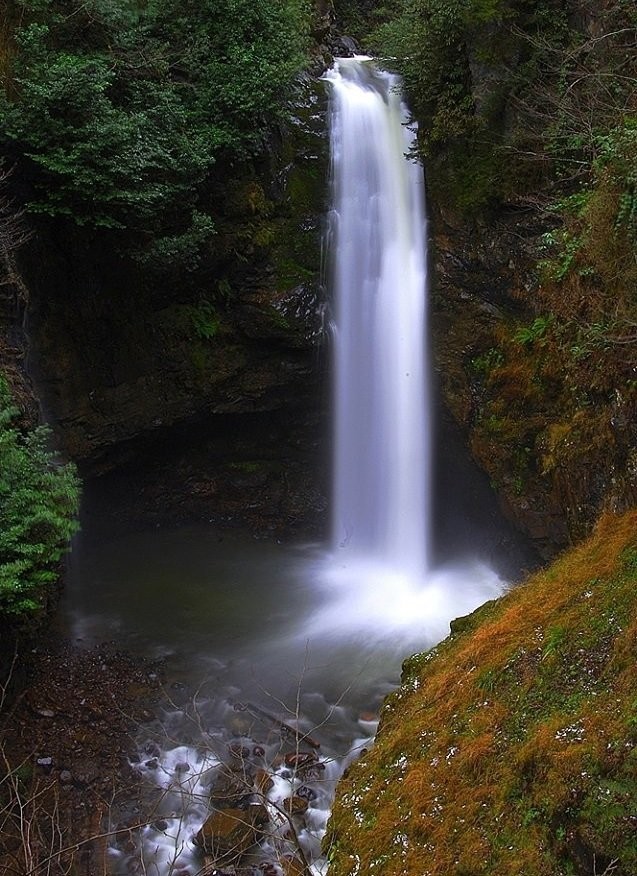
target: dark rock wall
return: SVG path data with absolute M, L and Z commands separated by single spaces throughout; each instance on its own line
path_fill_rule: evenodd
M 118 239 L 65 224 L 42 226 L 21 254 L 22 270 L 31 295 L 28 322 L 31 343 L 30 370 L 62 450 L 89 476 L 127 466 L 138 474 L 145 470 L 151 487 L 148 511 L 157 512 L 157 502 L 180 513 L 188 478 L 180 485 L 172 477 L 170 496 L 157 486 L 170 463 L 161 449 L 171 447 L 190 472 L 195 454 L 203 468 L 197 490 L 214 494 L 213 508 L 200 510 L 210 516 L 241 516 L 241 502 L 233 496 L 232 484 L 241 473 L 257 491 L 271 493 L 268 528 L 311 516 L 323 505 L 321 477 L 324 362 L 324 294 L 321 284 L 321 237 L 326 195 L 327 155 L 323 85 L 310 77 L 300 81 L 289 124 L 274 138 L 268 155 L 252 167 L 223 168 L 201 196 L 205 209 L 215 215 L 216 233 L 197 268 L 180 276 L 143 270 L 132 258 L 118 254 Z M 230 471 L 228 509 L 224 509 L 223 490 L 210 488 L 213 472 Z M 300 494 L 312 496 L 302 509 Z
M 637 405 L 631 373 L 631 355 L 627 348 L 595 352 L 580 362 L 573 358 L 572 324 L 566 319 L 549 322 L 546 333 L 532 340 L 534 319 L 547 317 L 538 301 L 537 261 L 541 235 L 546 229 L 535 211 L 503 207 L 488 225 L 450 219 L 434 202 L 432 226 L 433 270 L 433 321 L 436 365 L 445 403 L 465 433 L 471 453 L 490 478 L 506 517 L 531 538 L 545 558 L 588 533 L 604 510 L 622 512 L 637 503 Z
M 526 319 L 528 313 L 518 293 L 533 284 L 533 239 L 542 232 L 529 217 L 521 217 L 515 213 L 503 215 L 492 226 L 473 226 L 446 220 L 438 210 L 433 217 L 433 325 L 436 368 L 445 404 L 463 431 L 475 459 L 490 477 L 505 516 L 532 539 L 541 552 L 548 556 L 569 537 L 563 504 L 551 483 L 537 477 L 527 477 L 521 491 L 515 464 L 515 450 L 525 433 L 525 425 L 520 423 L 520 436 L 494 435 L 491 442 L 479 443 L 476 438 L 482 415 L 482 394 L 474 363 L 498 345 L 499 332 L 513 321 Z M 531 418 L 533 411 L 529 408 L 526 415 Z

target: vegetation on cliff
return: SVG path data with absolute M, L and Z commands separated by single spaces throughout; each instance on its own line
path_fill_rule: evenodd
M 637 843 L 635 827 L 637 748 L 637 649 L 637 511 L 620 517 L 606 516 L 588 541 L 500 599 L 452 625 L 452 636 L 432 651 L 412 657 L 404 665 L 402 685 L 386 702 L 376 743 L 351 769 L 342 783 L 327 842 L 333 876 L 362 873 L 488 876 L 586 876 L 605 873 L 630 876 L 637 871 Z
M 45 605 L 51 585 L 57 581 L 59 560 L 68 546 L 68 540 L 76 529 L 75 516 L 78 510 L 79 484 L 73 465 L 57 465 L 47 446 L 48 431 L 42 427 L 24 431 L 16 427 L 15 420 L 19 412 L 13 404 L 6 380 L 0 372 L 0 618 L 31 615 Z
M 277 3 L 231 0 L 201 2 L 81 0 L 65 3 L 54 0 L 10 0 L 0 41 L 0 59 L 5 85 L 0 101 L 1 149 L 19 160 L 30 211 L 69 218 L 82 225 L 131 230 L 151 237 L 150 256 L 188 260 L 214 231 L 211 214 L 199 205 L 199 189 L 220 157 L 237 163 L 260 147 L 283 109 L 286 90 L 304 61 L 310 23 L 305 0 L 287 0 Z
M 633 2 L 615 0 L 602 4 L 548 0 L 397 0 L 368 41 L 401 69 L 420 130 L 419 152 L 425 161 L 437 235 L 470 241 L 466 289 L 476 285 L 470 270 L 490 272 L 493 285 L 478 292 L 501 308 L 486 330 L 473 332 L 463 352 L 461 384 L 472 409 L 463 424 L 471 429 L 471 447 L 514 516 L 524 522 L 526 507 L 536 516 L 550 511 L 567 522 L 562 532 L 573 541 L 587 533 L 604 508 L 630 508 L 637 499 L 637 390 L 633 356 L 637 343 L 637 204 L 635 168 L 637 164 L 637 11 Z
M 9 170 L 0 207 L 20 216 L 25 244 L 7 269 L 7 325 L 27 311 L 31 361 L 58 447 L 76 461 L 90 460 L 91 473 L 116 466 L 132 452 L 120 449 L 131 438 L 144 465 L 152 456 L 148 446 L 168 445 L 167 430 L 184 422 L 211 423 L 209 445 L 198 448 L 197 489 L 181 475 L 167 487 L 165 465 L 157 467 L 157 481 L 171 497 L 148 505 L 150 515 L 174 502 L 175 514 L 210 517 L 209 505 L 201 512 L 222 455 L 225 465 L 273 457 L 270 494 L 282 495 L 280 465 L 291 471 L 319 430 L 307 428 L 311 439 L 286 442 L 269 437 L 279 410 L 296 422 L 279 426 L 283 434 L 296 433 L 297 422 L 318 418 L 314 388 L 319 379 L 314 348 L 320 341 L 320 238 L 327 163 L 322 85 L 299 73 L 316 36 L 317 5 L 303 0 L 176 3 L 172 0 L 10 1 L 0 19 L 0 75 L 5 88 L 0 100 L 0 159 Z M 231 440 L 228 425 L 237 413 L 260 416 L 263 427 L 250 424 L 251 443 Z M 300 516 L 268 501 L 269 513 L 278 525 Z M 298 494 L 307 493 L 308 474 L 299 479 Z M 225 518 L 218 495 L 214 509 Z

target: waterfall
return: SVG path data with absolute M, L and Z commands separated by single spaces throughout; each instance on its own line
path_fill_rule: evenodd
M 333 265 L 335 398 L 333 547 L 339 563 L 373 563 L 411 581 L 421 579 L 428 567 L 429 539 L 429 400 L 426 340 L 426 240 L 422 168 L 405 156 L 415 138 L 400 93 L 399 77 L 376 69 L 366 58 L 339 59 L 325 77 L 330 84 L 330 118 L 333 198 L 329 229 Z

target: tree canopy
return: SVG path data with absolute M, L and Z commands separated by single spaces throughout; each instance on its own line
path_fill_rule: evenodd
M 209 233 L 212 222 L 197 208 L 197 189 L 221 154 L 242 158 L 262 145 L 268 127 L 282 111 L 287 88 L 304 61 L 309 26 L 305 0 L 148 0 L 10 0 L 9 27 L 4 46 L 5 91 L 0 96 L 0 125 L 7 150 L 31 163 L 34 190 L 28 208 L 45 214 L 70 216 L 77 224 L 152 232 L 191 224 L 193 233 Z

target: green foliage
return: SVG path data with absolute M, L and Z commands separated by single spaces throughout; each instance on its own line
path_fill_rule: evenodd
M 478 374 L 486 376 L 494 369 L 502 365 L 504 361 L 504 357 L 501 350 L 495 347 L 490 349 L 482 355 L 474 357 L 471 362 L 472 369 Z
M 521 345 L 531 344 L 542 340 L 545 336 L 547 331 L 553 322 L 553 317 L 549 315 L 547 316 L 538 316 L 530 325 L 519 328 L 516 332 L 514 338 L 517 343 Z
M 394 0 L 378 3 L 373 0 L 333 0 L 337 28 L 340 32 L 356 39 L 365 52 L 374 41 L 374 35 L 380 28 L 390 26 L 397 18 L 397 4 Z
M 578 161 L 582 165 L 582 155 L 591 159 L 589 176 L 579 189 L 566 195 L 550 206 L 550 210 L 561 224 L 542 235 L 541 246 L 543 257 L 539 263 L 540 273 L 545 280 L 558 284 L 574 275 L 604 282 L 609 292 L 617 283 L 630 285 L 634 268 L 637 231 L 637 119 L 626 115 L 615 128 L 608 130 L 604 127 L 577 137 Z M 550 148 L 558 153 L 562 142 L 557 138 L 551 141 Z
M 221 154 L 228 152 L 240 159 L 261 146 L 268 126 L 283 109 L 286 89 L 303 61 L 309 23 L 305 0 L 283 0 L 274 4 L 261 0 L 150 0 L 142 5 L 132 0 L 70 0 L 20 0 L 21 23 L 13 35 L 18 52 L 12 62 L 10 86 L 0 100 L 0 124 L 4 138 L 33 163 L 37 191 L 29 209 L 52 215 L 67 215 L 80 224 L 156 232 L 161 239 L 151 258 L 196 251 L 211 223 L 196 220 L 197 189 Z M 189 216 L 193 217 L 189 234 L 176 235 L 173 228 L 187 226 Z
M 383 53 L 397 59 L 412 99 L 417 116 L 426 123 L 424 138 L 426 150 L 438 141 L 452 139 L 465 133 L 472 125 L 471 101 L 467 86 L 469 72 L 463 37 L 466 13 L 470 5 L 469 0 L 415 0 L 402 4 L 402 14 L 378 29 L 374 37 L 375 44 Z
M 47 448 L 48 431 L 41 427 L 22 435 L 13 423 L 18 411 L 12 404 L 6 380 L 0 374 L 0 613 L 15 616 L 32 614 L 41 606 L 45 591 L 57 578 L 57 565 L 67 546 L 68 540 L 77 528 L 75 517 L 78 507 L 79 483 L 74 467 L 70 465 L 58 466 Z
M 220 321 L 213 304 L 208 299 L 202 299 L 197 306 L 193 306 L 189 308 L 189 312 L 193 328 L 197 336 L 203 340 L 210 340 L 216 336 L 220 327 Z
M 608 350 L 612 345 L 612 337 L 621 336 L 621 331 L 614 322 L 602 321 L 600 322 L 595 322 L 589 325 L 578 327 L 575 342 L 570 345 L 569 349 L 572 356 L 577 360 L 585 358 L 593 353 Z
M 420 123 L 420 149 L 430 168 L 430 185 L 464 214 L 475 215 L 499 198 L 511 184 L 511 157 L 505 147 L 512 118 L 507 106 L 511 96 L 520 89 L 520 81 L 530 75 L 540 48 L 535 34 L 542 25 L 555 41 L 562 39 L 564 12 L 551 0 L 523 4 L 512 0 L 400 0 L 395 18 L 376 30 L 373 40 L 380 55 L 394 58 L 404 78 L 415 113 Z M 525 36 L 533 34 L 533 42 Z
M 159 235 L 154 237 L 149 245 L 145 249 L 135 251 L 131 254 L 137 262 L 152 269 L 164 270 L 168 264 L 174 270 L 194 271 L 198 266 L 204 249 L 216 232 L 214 223 L 211 217 L 197 210 L 193 210 L 191 215 L 190 226 L 179 233 Z
M 637 116 L 624 116 L 620 125 L 609 132 L 601 132 L 595 139 L 597 154 L 594 167 L 597 172 L 608 175 L 619 192 L 616 226 L 626 228 L 633 240 L 637 240 Z
M 544 258 L 538 262 L 538 266 L 542 275 L 551 280 L 559 282 L 567 276 L 575 264 L 577 257 L 583 246 L 583 241 L 580 235 L 576 235 L 564 228 L 560 228 L 544 233 L 541 240 L 542 251 L 550 254 L 550 258 Z
M 545 661 L 550 659 L 560 653 L 566 639 L 567 634 L 565 629 L 561 626 L 554 626 L 547 630 L 545 637 L 544 645 L 542 652 L 541 661 Z

